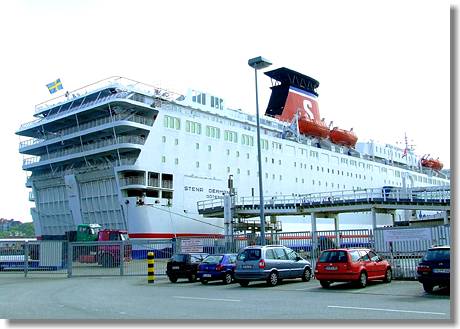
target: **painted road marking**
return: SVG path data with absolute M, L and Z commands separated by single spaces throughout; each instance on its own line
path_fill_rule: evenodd
M 242 300 L 230 299 L 225 299 L 207 298 L 196 297 L 178 296 L 173 296 L 174 298 L 183 299 L 189 299 L 200 300 L 217 301 L 235 302 L 239 302 Z
M 379 311 L 393 312 L 410 313 L 424 314 L 441 315 L 446 315 L 446 313 L 432 312 L 419 311 L 403 310 L 388 309 L 376 308 L 357 307 L 341 306 L 328 305 L 329 308 L 333 308 L 352 309 L 362 310 Z

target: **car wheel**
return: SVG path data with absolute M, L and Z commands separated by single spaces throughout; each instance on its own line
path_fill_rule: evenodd
M 114 261 L 114 257 L 108 254 L 104 254 L 101 259 L 101 263 L 103 267 L 113 267 L 115 266 Z
M 429 283 L 423 283 L 423 287 L 425 291 L 425 292 L 430 293 L 433 291 L 433 286 L 434 288 L 433 284 Z
M 177 277 L 173 276 L 169 276 L 168 279 L 169 277 L 170 282 L 174 283 L 177 282 Z
M 320 280 L 320 283 L 323 288 L 329 288 L 331 283 L 332 282 L 328 281 Z
M 303 272 L 302 277 L 302 281 L 306 282 L 310 281 L 311 277 L 311 270 L 309 268 L 305 268 L 305 270 Z
M 249 281 L 247 280 L 240 280 L 238 281 L 240 285 L 240 286 L 245 287 L 247 287 L 249 285 Z
M 192 273 L 193 274 L 190 274 L 188 278 L 189 282 L 195 282 L 196 280 L 196 274 Z
M 358 287 L 362 288 L 366 287 L 367 283 L 367 276 L 366 271 L 365 273 L 364 271 L 360 273 L 359 279 L 357 283 L 358 285 Z
M 392 271 L 389 267 L 386 271 L 384 280 L 382 280 L 386 283 L 387 283 L 391 282 L 392 278 Z
M 277 285 L 278 283 L 279 278 L 278 273 L 274 272 L 271 272 L 267 280 L 267 284 L 272 287 Z
M 201 279 L 201 283 L 205 285 L 209 282 L 205 279 Z
M 232 281 L 232 277 L 231 273 L 226 273 L 223 279 L 223 283 L 226 284 L 230 284 Z

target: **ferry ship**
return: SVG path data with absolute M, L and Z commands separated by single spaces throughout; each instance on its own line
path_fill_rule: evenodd
M 21 125 L 16 134 L 20 136 L 19 152 L 24 155 L 23 169 L 28 172 L 26 186 L 31 189 L 28 200 L 36 202 L 31 212 L 37 238 L 43 239 L 61 236 L 81 223 L 100 223 L 104 228 L 128 230 L 130 238 L 170 238 L 180 236 L 210 236 L 224 234 L 223 218 L 203 218 L 197 211 L 197 201 L 220 197 L 228 191 L 227 180 L 231 175 L 236 193 L 241 196 L 258 195 L 258 173 L 256 127 L 256 117 L 239 109 L 226 108 L 223 98 L 193 89 L 181 94 L 122 77 L 111 77 L 62 95 L 35 106 L 35 120 Z M 354 131 L 327 125 L 320 115 L 318 103 L 319 81 L 284 67 L 264 73 L 272 80 L 272 92 L 265 114 L 260 120 L 264 195 L 269 196 L 370 188 L 386 186 L 407 187 L 451 184 L 449 178 L 436 166 L 422 166 L 422 158 L 415 155 L 414 149 L 371 141 L 359 141 Z M 370 218 L 369 214 L 343 214 L 353 220 Z

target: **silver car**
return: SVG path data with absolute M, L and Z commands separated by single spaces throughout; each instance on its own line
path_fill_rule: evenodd
M 302 258 L 293 250 L 281 245 L 269 245 L 265 246 L 249 246 L 245 248 L 238 253 L 234 278 L 241 286 L 246 287 L 250 281 L 266 281 L 269 286 L 275 286 L 283 279 L 300 278 L 306 282 L 310 280 L 312 272 L 310 262 Z

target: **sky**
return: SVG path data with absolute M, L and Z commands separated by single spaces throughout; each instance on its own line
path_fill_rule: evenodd
M 450 148 L 451 144 L 449 92 L 449 22 L 451 1 L 307 1 L 282 0 L 226 1 L 144 1 L 54 0 L 32 1 L 20 0 L 0 2 L 0 27 L 2 44 L 0 58 L 0 83 L 3 105 L 3 117 L 0 122 L 3 164 L 0 171 L 0 217 L 31 221 L 28 191 L 25 187 L 26 172 L 21 169 L 23 157 L 18 151 L 20 137 L 15 134 L 21 124 L 33 120 L 34 106 L 51 98 L 45 85 L 60 77 L 65 89 L 70 91 L 111 76 L 122 76 L 182 93 L 191 88 L 209 92 L 225 99 L 227 106 L 255 114 L 254 71 L 247 64 L 248 59 L 261 55 L 274 63 L 270 68 L 287 67 L 319 80 L 319 106 L 321 115 L 336 126 L 348 129 L 353 127 L 360 140 L 372 139 L 388 143 L 403 142 L 405 133 L 419 155 L 428 154 L 439 159 L 450 169 Z M 270 94 L 271 79 L 259 73 L 259 101 L 261 112 L 265 110 Z

